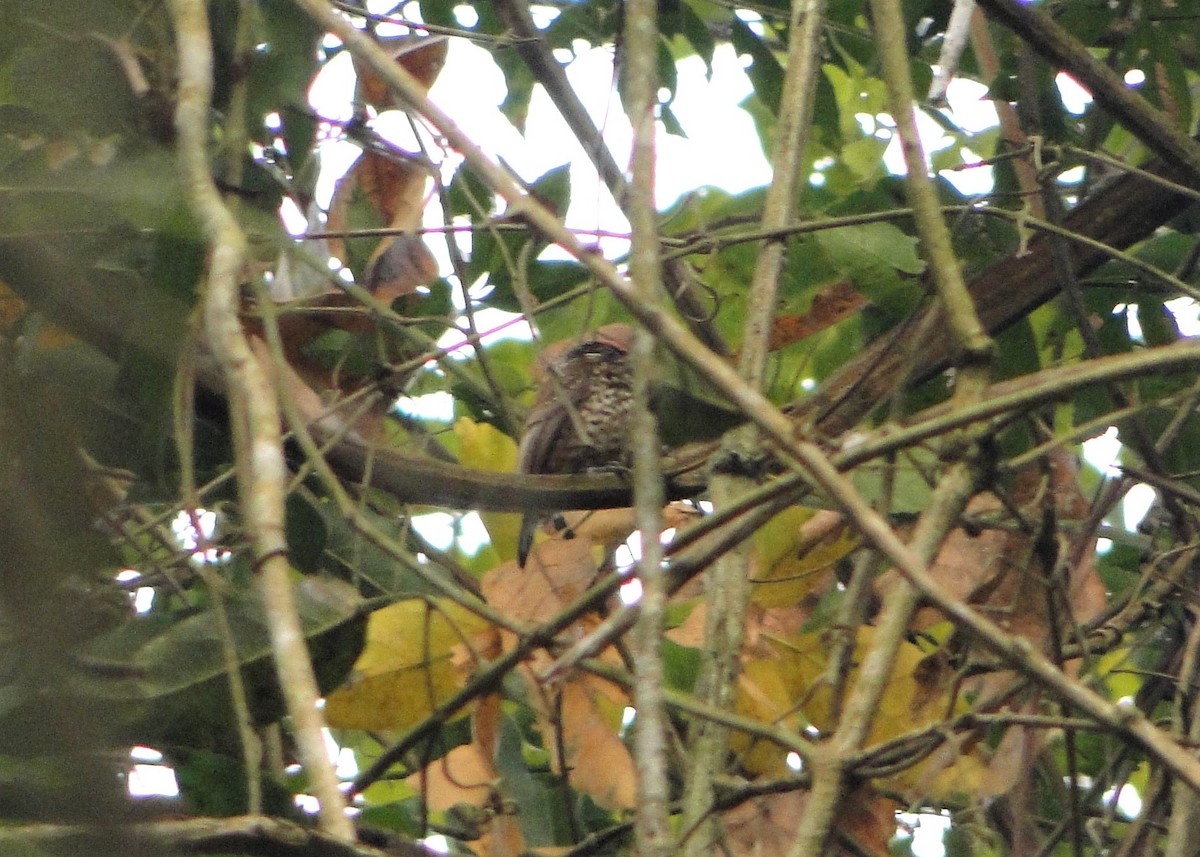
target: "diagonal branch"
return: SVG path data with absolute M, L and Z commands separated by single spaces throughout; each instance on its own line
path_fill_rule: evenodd
M 1089 91 L 1098 104 L 1110 113 L 1160 158 L 1190 178 L 1185 184 L 1200 185 L 1200 143 L 1177 130 L 1168 117 L 1127 86 L 1121 76 L 1090 52 L 1086 46 L 1037 8 L 1014 0 L 977 0 L 990 17 L 1009 29 L 1051 64 L 1067 72 Z
M 1164 189 L 1155 177 L 1180 180 L 1181 171 L 1159 163 L 1146 167 L 1147 177 L 1134 172 L 1121 177 L 1073 210 L 1063 221 L 1063 228 L 1095 240 L 1096 244 L 1076 246 L 1074 254 L 1076 276 L 1083 277 L 1110 260 L 1103 246 L 1124 249 L 1150 236 L 1160 226 L 1195 203 L 1189 196 Z M 796 418 L 814 423 L 822 436 L 837 436 L 860 421 L 907 379 L 907 358 L 888 336 L 865 348 L 857 357 L 842 366 L 813 394 L 788 409 Z M 1030 243 L 1026 254 L 1015 253 L 987 268 L 967 286 L 984 329 L 990 333 L 1002 331 L 1057 295 L 1062 287 L 1056 276 L 1053 236 L 1037 236 Z M 912 372 L 913 380 L 925 380 L 950 365 L 955 343 L 947 337 L 932 337 L 919 345 L 919 360 Z M 944 311 L 936 305 L 914 320 L 914 328 L 937 330 L 945 328 Z M 930 313 L 937 318 L 932 325 L 927 323 Z
M 570 84 L 563 67 L 554 57 L 530 13 L 528 0 L 495 0 L 494 5 L 514 39 L 515 48 L 538 82 L 542 85 L 596 169 L 601 179 L 619 205 L 623 204 L 628 188 L 626 177 L 574 89 Z

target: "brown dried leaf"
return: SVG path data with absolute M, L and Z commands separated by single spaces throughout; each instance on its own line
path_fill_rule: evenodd
M 841 802 L 835 828 L 841 836 L 852 841 L 854 846 L 852 853 L 874 855 L 878 857 L 889 857 L 890 851 L 888 844 L 896 833 L 896 812 L 902 808 L 899 803 L 878 793 L 868 785 L 862 785 Z
M 728 851 L 736 857 L 781 857 L 789 853 L 795 836 L 796 821 L 802 816 L 808 794 L 799 791 L 759 797 L 743 803 L 723 813 Z
M 379 244 L 369 260 L 364 276 L 365 286 L 374 296 L 384 303 L 390 305 L 398 298 L 410 295 L 420 286 L 430 283 L 437 278 L 439 272 L 436 260 L 420 235 L 401 234 L 388 237 Z
M 768 857 L 790 854 L 796 832 L 796 822 L 803 814 L 808 795 L 800 790 L 755 798 L 723 813 L 728 852 L 736 857 Z M 894 801 L 880 795 L 868 785 L 863 785 L 843 798 L 833 825 L 835 839 L 829 855 L 871 855 L 885 857 L 890 854 L 888 843 L 896 831 L 895 812 L 901 807 Z
M 397 38 L 379 39 L 380 44 L 398 64 L 421 83 L 426 91 L 432 86 L 445 63 L 448 51 L 449 39 L 443 36 L 403 36 Z M 397 106 L 388 86 L 372 69 L 354 56 L 354 66 L 357 77 L 357 96 L 359 100 L 381 111 Z
M 328 211 L 327 232 L 345 233 L 365 225 L 384 225 L 401 233 L 384 237 L 375 247 L 366 265 L 367 276 L 364 285 L 383 301 L 390 303 L 398 297 L 412 293 L 416 287 L 432 281 L 438 274 L 437 264 L 421 237 L 412 233 L 421 224 L 428 173 L 424 166 L 397 153 L 387 155 L 367 150 L 337 183 Z M 358 198 L 364 198 L 379 218 L 375 224 L 352 223 L 351 214 Z M 343 260 L 350 258 L 346 238 L 336 234 L 328 240 L 329 253 Z
M 4 281 L 0 281 L 0 333 L 8 334 L 12 332 L 16 326 L 25 315 L 28 309 L 26 302 Z
M 952 533 L 930 569 L 932 575 L 955 596 L 979 606 L 1007 630 L 1044 647 L 1050 636 L 1049 617 L 1061 611 L 1047 609 L 1045 577 L 1055 570 L 1044 568 L 1032 534 L 1014 527 L 1010 529 L 988 529 L 974 536 L 961 529 Z M 1021 506 L 1028 520 L 1040 521 L 1048 504 L 1055 521 L 1083 520 L 1091 509 L 1080 488 L 1077 468 L 1069 453 L 1061 449 L 1047 457 L 1047 467 L 1029 466 L 1015 478 L 1010 499 Z M 1075 622 L 1085 622 L 1104 606 L 1105 594 L 1097 569 L 1092 539 L 1078 562 L 1068 569 L 1066 598 Z M 968 504 L 968 514 L 981 517 L 1008 517 L 998 497 L 983 493 Z M 933 610 L 923 611 L 917 628 L 940 619 Z
M 797 822 L 803 814 L 808 795 L 801 790 L 759 797 L 738 805 L 721 815 L 725 823 L 727 852 L 736 857 L 769 857 L 791 853 Z M 841 799 L 836 811 L 835 838 L 827 853 L 831 856 L 856 855 L 889 856 L 888 844 L 896 832 L 895 814 L 901 805 L 864 784 Z
M 507 617 L 520 622 L 545 622 L 586 589 L 594 579 L 598 569 L 595 551 L 585 538 L 567 540 L 553 539 L 536 544 L 523 570 L 514 559 L 503 563 L 486 572 L 481 582 L 482 593 L 488 603 Z
M 414 159 L 401 157 L 397 154 L 386 156 L 376 151 L 366 151 L 355 165 L 360 188 L 383 222 L 393 229 L 413 230 L 420 225 L 426 184 L 429 175 L 428 170 Z
M 408 785 L 421 793 L 429 810 L 435 813 L 445 812 L 458 804 L 484 809 L 495 809 L 497 786 L 501 779 L 494 762 L 498 750 L 501 713 L 501 698 L 492 694 L 479 700 L 472 720 L 473 742 L 451 749 L 446 756 L 407 778 Z M 476 853 L 504 857 L 516 857 L 524 852 L 525 844 L 515 817 L 506 813 L 499 812 L 482 816 L 487 819 L 480 829 L 481 836 L 471 842 Z

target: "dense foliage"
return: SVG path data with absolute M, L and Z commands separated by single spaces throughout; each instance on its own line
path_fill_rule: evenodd
M 231 853 L 412 852 L 425 836 L 480 854 L 911 854 L 911 823 L 941 829 L 948 855 L 1186 854 L 1200 805 L 1197 590 L 1200 585 L 1200 351 L 1191 338 L 1199 285 L 1200 7 L 1196 0 L 915 2 L 851 0 L 743 5 L 703 0 L 553 2 L 412 0 L 394 5 L 282 0 L 0 0 L 0 810 L 0 850 L 31 854 L 176 846 Z M 645 412 L 633 416 L 651 451 L 617 472 L 517 475 L 517 442 L 554 350 L 612 323 L 649 329 L 630 351 Z M 646 220 L 648 179 L 605 141 L 653 107 L 660 136 L 687 132 L 673 110 L 682 60 L 712 63 L 732 45 L 754 90 L 742 104 L 776 173 L 770 189 L 699 189 Z M 454 91 L 430 88 L 468 42 L 505 83 L 504 116 L 523 133 L 535 92 L 543 90 L 580 143 L 577 163 L 554 151 L 540 174 L 516 175 L 457 129 Z M 888 172 L 883 159 L 911 90 L 945 135 L 926 186 Z M 616 110 L 597 126 L 563 69 L 595 46 L 611 51 Z M 929 94 L 936 71 L 985 84 L 1000 124 L 976 131 Z M 133 799 L 126 788 L 132 746 L 151 747 L 176 774 L 179 796 Z M 349 53 L 358 80 L 343 121 L 307 92 Z M 315 694 L 335 742 L 359 843 L 351 845 L 321 748 Z M 1116 428 L 1121 467 L 1100 472 L 1081 458 L 1082 442 Z M 573 200 L 605 198 L 627 215 L 587 227 L 566 218 Z M 623 546 L 636 524 L 672 535 L 646 568 Z M 515 561 L 522 512 L 548 516 L 524 570 Z M 1140 528 L 1126 528 L 1125 499 L 1136 485 L 1157 496 Z M 989 169 L 990 192 L 968 198 L 947 177 Z M 640 614 L 617 594 L 634 573 L 650 593 Z M 1078 79 L 1093 99 L 1068 111 L 1060 71 Z M 362 151 L 344 175 L 333 171 L 333 140 Z

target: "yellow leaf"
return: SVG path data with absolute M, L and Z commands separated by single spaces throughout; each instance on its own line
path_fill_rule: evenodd
M 739 683 L 738 713 L 767 724 L 778 725 L 799 731 L 810 724 L 825 733 L 833 729 L 832 688 L 825 681 L 830 641 L 821 633 L 769 638 L 770 651 L 763 656 L 746 659 Z M 907 642 L 901 644 L 872 723 L 867 745 L 882 744 L 903 734 L 937 722 L 951 712 L 950 683 L 943 680 L 921 649 Z M 967 791 L 982 778 L 983 765 L 971 746 L 963 746 L 950 753 L 937 754 L 889 779 L 893 782 L 931 795 Z M 778 776 L 786 772 L 786 750 L 773 743 L 736 732 L 731 737 L 731 746 L 740 753 L 740 764 L 755 775 Z M 875 628 L 861 627 L 857 637 L 848 687 L 859 678 L 859 667 L 872 646 Z
M 796 673 L 797 664 L 790 659 L 772 657 L 751 660 L 745 663 L 738 684 L 737 710 L 740 714 L 770 725 L 788 726 L 799 730 L 805 726 L 804 717 L 799 716 L 797 686 L 809 678 L 819 675 L 819 668 L 804 676 Z M 738 755 L 739 765 L 753 774 L 765 776 L 781 776 L 787 773 L 786 759 L 788 751 L 774 742 L 757 738 L 748 733 L 735 731 L 730 736 L 731 747 Z
M 489 424 L 475 422 L 465 417 L 454 422 L 453 430 L 459 442 L 459 461 L 465 466 L 477 469 L 498 472 L 510 472 L 516 469 L 517 447 L 514 440 Z M 492 545 L 500 562 L 515 558 L 521 518 L 518 514 L 481 512 L 483 522 L 491 537 Z
M 756 533 L 754 540 L 754 554 L 751 578 L 752 588 L 751 599 L 763 607 L 777 607 L 798 604 L 807 596 L 828 586 L 837 562 L 857 547 L 857 538 L 841 517 L 835 513 L 792 506 L 777 515 Z
M 460 462 L 466 466 L 478 469 L 500 472 L 508 472 L 515 469 L 517 457 L 516 443 L 508 436 L 489 424 L 476 422 L 464 417 L 455 422 L 453 429 L 460 443 Z
M 366 644 L 352 671 L 350 680 L 327 697 L 326 715 L 331 727 L 370 730 L 403 730 L 419 722 L 462 687 L 464 674 L 458 663 L 475 637 L 487 627 L 484 621 L 466 609 L 450 603 L 414 599 L 400 602 L 375 612 L 369 619 Z
M 1104 678 L 1109 697 L 1113 699 L 1119 699 L 1123 697 L 1134 697 L 1143 684 L 1143 671 L 1131 657 L 1131 650 L 1127 647 L 1121 647 L 1106 653 L 1097 660 L 1094 670 L 1095 674 Z

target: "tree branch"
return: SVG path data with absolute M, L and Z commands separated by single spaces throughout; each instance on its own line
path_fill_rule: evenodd
M 659 364 L 655 338 L 643 328 L 637 328 L 628 357 L 633 366 L 633 398 L 628 439 L 633 465 L 636 522 L 642 550 L 637 565 L 637 579 L 642 583 L 641 609 L 634 635 L 635 654 L 633 700 L 637 714 L 634 730 L 637 800 L 635 823 L 635 848 L 640 857 L 668 857 L 674 850 L 669 815 L 668 722 L 663 699 L 664 671 L 662 641 L 668 595 L 662 541 L 664 495 L 660 473 L 661 444 L 658 423 L 650 402 Z M 633 133 L 632 174 L 623 203 L 631 226 L 630 280 L 647 303 L 662 302 L 660 244 L 655 193 L 658 86 L 657 59 L 658 33 L 656 0 L 626 0 L 624 29 L 628 113 Z
M 135 852 L 172 854 L 184 852 L 204 854 L 251 855 L 255 857 L 431 857 L 435 853 L 414 842 L 403 840 L 389 841 L 379 848 L 338 837 L 282 819 L 257 816 L 240 816 L 225 818 L 200 818 L 133 824 L 123 830 L 126 845 Z M 95 827 L 73 825 L 36 824 L 0 828 L 0 850 L 27 848 L 66 853 L 87 853 L 99 832 Z
M 535 78 L 543 87 L 596 169 L 601 179 L 619 205 L 623 205 L 629 188 L 626 177 L 574 89 L 568 80 L 564 68 L 554 57 L 530 14 L 528 0 L 494 0 L 494 5 L 514 38 L 515 48 Z
M 1110 113 L 1160 158 L 1190 178 L 1183 183 L 1195 186 L 1200 184 L 1200 143 L 1177 130 L 1168 117 L 1127 86 L 1121 76 L 1089 51 L 1087 47 L 1037 8 L 1012 0 L 978 0 L 979 5 L 989 16 L 1009 29 L 1051 64 L 1067 72 L 1089 91 L 1099 106 Z
M 1134 172 L 1123 176 L 1078 206 L 1064 219 L 1063 227 L 1097 242 L 1075 248 L 1076 276 L 1084 276 L 1110 259 L 1103 246 L 1124 249 L 1150 236 L 1158 227 L 1194 204 L 1189 196 L 1164 189 L 1155 177 L 1178 181 L 1182 172 L 1160 163 L 1146 167 L 1149 178 Z M 821 435 L 835 438 L 892 395 L 910 368 L 891 336 L 873 343 L 828 378 L 816 392 L 788 409 L 797 418 L 815 423 Z M 993 334 L 1002 331 L 1057 295 L 1062 288 L 1056 277 L 1053 240 L 1040 236 L 1034 238 L 1024 254 L 1015 253 L 987 268 L 967 286 L 984 329 Z M 945 337 L 933 337 L 920 344 L 919 362 L 911 374 L 916 381 L 927 379 L 951 364 L 954 342 Z M 932 330 L 944 328 L 944 309 L 935 305 L 913 322 L 928 330 L 927 317 L 933 314 Z
M 174 0 L 171 4 L 177 39 L 179 87 L 176 115 L 181 169 L 191 205 L 206 230 L 210 246 L 209 272 L 203 299 L 205 338 L 221 366 L 229 393 L 241 509 L 254 554 L 257 587 L 263 599 L 276 667 L 302 760 L 320 806 L 321 827 L 334 836 L 350 842 L 355 836 L 323 740 L 324 718 L 317 706 L 320 696 L 292 592 L 284 520 L 287 471 L 283 456 L 280 416 L 268 375 L 253 355 L 239 319 L 239 288 L 246 260 L 246 240 L 237 221 L 226 208 L 212 178 L 207 152 L 212 90 L 212 44 L 204 0 Z

